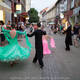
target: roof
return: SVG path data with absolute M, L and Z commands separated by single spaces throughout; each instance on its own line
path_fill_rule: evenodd
M 23 12 L 23 13 L 20 14 L 22 15 L 28 15 L 28 13 L 27 12 Z
M 41 14 L 48 10 L 48 6 L 47 8 L 44 8 L 41 12 L 40 10 L 40 14 Z
M 28 17 L 28 13 L 26 12 L 22 12 L 24 13 L 19 14 L 25 18 Z

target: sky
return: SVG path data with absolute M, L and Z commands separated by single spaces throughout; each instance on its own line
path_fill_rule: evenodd
M 41 10 L 47 7 L 48 7 L 53 4 L 56 0 L 31 0 L 31 8 L 34 8 L 40 12 Z

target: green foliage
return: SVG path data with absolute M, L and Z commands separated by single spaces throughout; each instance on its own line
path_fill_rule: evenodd
M 32 8 L 28 11 L 29 19 L 28 21 L 30 22 L 28 23 L 39 22 L 39 20 L 38 11 L 33 8 Z

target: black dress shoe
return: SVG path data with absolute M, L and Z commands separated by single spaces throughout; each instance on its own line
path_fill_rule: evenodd
M 42 70 L 44 66 L 42 65 L 40 67 Z
M 36 61 L 31 61 L 35 64 L 36 64 Z
M 70 51 L 70 49 L 65 48 L 66 51 Z
M 13 67 L 14 65 L 14 63 L 10 63 L 10 66 Z

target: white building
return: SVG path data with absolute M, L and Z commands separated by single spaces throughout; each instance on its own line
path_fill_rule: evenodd
M 40 20 L 42 24 L 42 25 L 46 26 L 46 19 L 45 15 L 47 10 L 48 10 L 48 7 L 44 9 L 40 12 L 39 18 L 40 16 Z
M 11 2 L 8 0 L 0 0 L 0 20 L 4 21 L 4 22 L 6 25 L 8 21 L 11 21 Z
M 31 0 L 26 0 L 26 12 L 28 12 L 30 10 L 31 6 Z
M 50 6 L 46 12 L 45 16 L 44 14 L 44 18 L 45 18 L 47 23 L 52 22 L 53 22 L 57 14 L 56 13 L 56 6 L 55 6 L 58 0 L 56 0 L 55 3 L 54 3 Z

